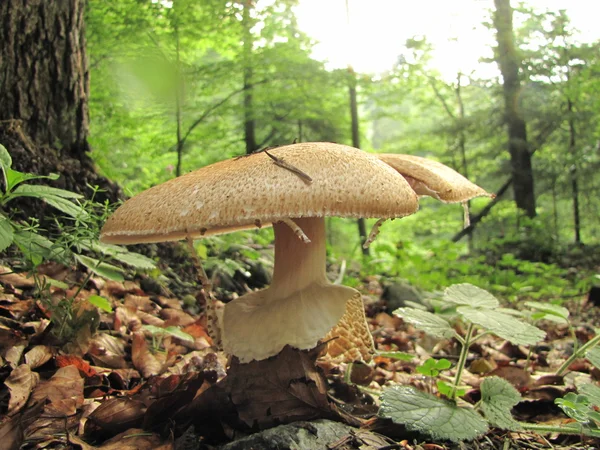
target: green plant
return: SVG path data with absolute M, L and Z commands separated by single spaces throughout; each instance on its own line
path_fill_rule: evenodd
M 0 253 L 14 244 L 22 255 L 35 281 L 37 295 L 49 311 L 54 327 L 54 333 L 60 338 L 72 337 L 83 327 L 88 325 L 93 329 L 98 320 L 97 308 L 110 312 L 112 307 L 105 298 L 95 295 L 89 296 L 86 302 L 95 308 L 77 304 L 76 299 L 91 276 L 95 274 L 114 281 L 124 281 L 124 269 L 104 261 L 112 259 L 139 269 L 151 269 L 155 267 L 154 262 L 150 259 L 117 246 L 103 244 L 98 241 L 99 229 L 110 212 L 109 205 L 93 202 L 98 188 L 92 188 L 92 199 L 84 199 L 82 195 L 61 189 L 29 183 L 27 182 L 44 179 L 56 180 L 58 175 L 41 176 L 19 172 L 13 169 L 11 156 L 4 147 L 0 144 L 0 168 L 2 172 L 4 188 L 0 196 Z M 34 219 L 27 222 L 13 220 L 5 211 L 10 202 L 19 197 L 39 198 L 68 216 L 69 220 L 55 220 L 57 231 L 53 240 L 43 235 L 38 223 Z M 49 294 L 50 285 L 67 290 L 68 285 L 37 275 L 37 267 L 45 262 L 52 260 L 67 264 L 77 262 L 88 268 L 88 275 L 72 295 L 65 297 L 56 303 L 52 301 Z
M 438 390 L 446 399 L 418 390 L 411 386 L 394 386 L 385 390 L 381 397 L 380 415 L 405 425 L 408 429 L 429 434 L 437 438 L 455 441 L 472 439 L 486 432 L 489 425 L 508 430 L 528 430 L 540 432 L 556 432 L 570 434 L 600 435 L 597 430 L 589 425 L 591 419 L 585 424 L 550 427 L 518 422 L 512 417 L 511 410 L 521 399 L 520 395 L 508 381 L 497 377 L 486 378 L 481 385 L 481 401 L 473 407 L 462 407 L 457 404 L 457 399 L 461 394 L 460 383 L 470 345 L 485 335 L 494 334 L 515 344 L 531 345 L 543 339 L 545 332 L 521 320 L 513 311 L 500 308 L 498 300 L 486 291 L 469 284 L 458 284 L 447 288 L 442 299 L 442 310 L 444 316 L 413 308 L 399 308 L 394 313 L 429 334 L 441 338 L 453 338 L 460 344 L 461 350 L 452 384 L 438 383 Z M 538 317 L 552 316 L 563 317 L 565 312 L 557 307 L 532 303 L 528 306 L 538 309 Z M 418 371 L 429 376 L 437 376 L 448 364 L 428 360 Z M 467 326 L 466 334 L 462 337 L 451 326 L 448 320 L 459 319 Z M 600 354 L 588 351 L 585 355 L 600 364 Z M 576 403 L 572 410 L 582 412 L 582 402 Z M 571 408 L 572 398 L 567 398 L 564 404 Z M 583 346 L 581 352 L 591 349 Z M 597 417 L 593 414 L 587 419 Z M 483 418 L 477 411 L 483 413 Z
M 159 351 L 163 340 L 166 335 L 169 335 L 177 338 L 183 341 L 192 342 L 194 341 L 194 338 L 177 327 L 173 326 L 170 326 L 163 328 L 151 325 L 143 325 L 142 329 L 150 333 L 152 338 L 152 349 L 155 351 Z

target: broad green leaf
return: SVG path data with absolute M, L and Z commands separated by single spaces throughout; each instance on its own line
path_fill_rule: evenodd
M 49 196 L 52 197 L 57 197 L 75 199 L 80 199 L 84 197 L 80 194 L 78 194 L 70 191 L 43 185 L 36 185 L 28 184 L 17 187 L 14 192 L 15 194 L 31 196 L 44 199 Z
M 403 352 L 397 351 L 393 351 L 391 352 L 376 352 L 375 356 L 379 356 L 387 358 L 399 360 L 404 361 L 409 361 L 411 360 L 416 356 L 411 354 Z
M 491 310 L 482 310 L 473 308 L 466 306 L 460 306 L 457 310 L 465 319 L 502 338 L 507 340 L 512 343 L 523 345 L 533 345 L 545 338 L 545 332 L 534 326 L 523 322 L 516 318 L 500 312 Z
M 514 431 L 521 429 L 521 425 L 514 419 L 511 412 L 512 408 L 522 400 L 521 395 L 509 382 L 502 378 L 498 377 L 486 377 L 481 385 L 481 407 L 488 421 L 494 426 L 502 429 Z
M 40 178 L 33 174 L 25 173 L 9 168 L 4 170 L 5 174 L 5 178 L 7 187 L 7 192 L 11 191 L 20 183 L 32 179 Z
M 83 265 L 96 274 L 105 278 L 115 281 L 124 281 L 123 271 L 121 268 L 105 263 L 101 262 L 97 259 L 82 255 L 75 255 L 76 259 Z
M 466 283 L 461 284 L 456 284 L 449 287 L 444 291 L 443 300 L 459 305 L 466 305 L 474 308 L 493 309 L 499 307 L 499 302 L 493 295 L 486 291 L 473 285 Z
M 448 338 L 453 337 L 455 333 L 453 329 L 447 321 L 436 315 L 427 311 L 418 310 L 413 308 L 398 308 L 393 313 L 426 333 L 438 338 Z
M 194 342 L 194 338 L 190 335 L 189 334 L 184 332 L 180 329 L 174 326 L 169 326 L 165 328 L 165 332 L 181 340 L 190 342 Z
M 586 352 L 585 356 L 588 361 L 593 364 L 596 368 L 600 369 L 600 348 L 596 347 Z
M 109 301 L 105 298 L 101 296 L 97 295 L 90 295 L 87 300 L 93 305 L 101 309 L 106 312 L 111 313 L 113 310 L 111 306 Z
M 30 231 L 17 231 L 14 235 L 14 242 L 23 254 L 25 258 L 37 266 L 45 260 L 50 258 L 52 254 L 53 242 L 38 234 Z
M 589 399 L 590 403 L 597 407 L 600 407 L 600 387 L 597 386 L 591 383 L 587 383 L 578 387 L 578 391 Z
M 544 313 L 548 315 L 553 315 L 562 318 L 566 322 L 569 316 L 569 310 L 561 306 L 545 303 L 539 302 L 529 301 L 525 302 L 525 306 L 539 311 Z
M 426 433 L 437 439 L 447 439 L 455 442 L 473 439 L 485 433 L 488 428 L 484 419 L 473 410 L 459 407 L 453 402 L 441 399 L 427 393 L 422 392 L 411 386 L 394 386 L 385 390 L 381 397 L 381 406 L 378 414 L 382 417 L 388 418 L 396 423 L 405 425 L 408 430 Z
M 7 248 L 13 243 L 14 239 L 14 231 L 10 220 L 6 217 L 0 214 L 0 252 L 4 251 Z
M 442 380 L 438 380 L 436 383 L 437 388 L 439 393 L 445 396 L 450 398 L 452 394 L 453 385 L 449 384 Z M 461 397 L 465 395 L 467 391 L 465 388 L 457 387 L 454 395 L 457 397 Z
M 0 145 L 0 166 L 4 171 L 12 166 L 12 160 L 11 156 L 5 147 L 1 144 Z
M 44 201 L 62 212 L 74 218 L 78 218 L 83 219 L 88 217 L 88 213 L 80 206 L 70 201 L 70 200 L 58 197 L 44 197 Z

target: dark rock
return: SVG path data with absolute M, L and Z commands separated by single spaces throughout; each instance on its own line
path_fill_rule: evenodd
M 371 449 L 382 448 L 391 444 L 388 440 L 377 434 L 360 430 L 338 422 L 323 419 L 309 422 L 301 421 L 275 427 L 243 438 L 220 447 L 219 450 L 246 450 L 250 449 L 273 450 L 323 450 L 329 448 L 352 449 Z
M 396 282 L 385 286 L 381 297 L 385 304 L 385 311 L 390 314 L 398 308 L 408 306 L 407 302 L 416 303 L 422 305 L 424 304 L 424 299 L 421 293 L 411 286 L 405 283 L 400 283 Z

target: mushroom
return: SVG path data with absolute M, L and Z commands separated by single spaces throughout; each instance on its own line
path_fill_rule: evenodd
M 341 319 L 350 304 L 345 320 L 352 322 L 360 304 L 363 324 L 365 320 L 359 293 L 352 288 L 331 284 L 325 276 L 325 216 L 397 218 L 411 214 L 418 209 L 418 198 L 403 177 L 375 156 L 347 146 L 329 143 L 300 143 L 281 147 L 213 164 L 149 189 L 128 200 L 109 218 L 102 231 L 101 240 L 108 243 L 125 244 L 171 241 L 207 236 L 264 226 L 273 225 L 275 237 L 275 260 L 272 284 L 266 289 L 246 294 L 225 305 L 221 329 L 224 351 L 237 357 L 241 363 L 265 359 L 277 354 L 287 345 L 301 350 L 315 347 Z
M 471 182 L 462 175 L 451 168 L 436 161 L 417 156 L 401 154 L 378 154 L 380 159 L 394 168 L 404 177 L 416 193 L 421 196 L 426 195 L 447 203 L 464 202 L 479 196 L 493 196 L 483 189 Z

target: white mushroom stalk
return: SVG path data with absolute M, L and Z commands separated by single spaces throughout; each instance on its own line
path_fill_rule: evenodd
M 296 228 L 292 229 L 288 224 L 280 222 L 274 224 L 275 238 L 275 263 L 272 284 L 264 290 L 247 294 L 226 304 L 223 318 L 223 347 L 226 352 L 237 356 L 242 363 L 265 359 L 279 353 L 286 344 L 299 349 L 311 349 L 338 323 L 345 311 L 347 301 L 358 293 L 355 289 L 343 286 L 334 285 L 326 278 L 326 239 L 324 218 L 294 218 L 295 223 L 311 241 L 307 244 L 300 239 Z

